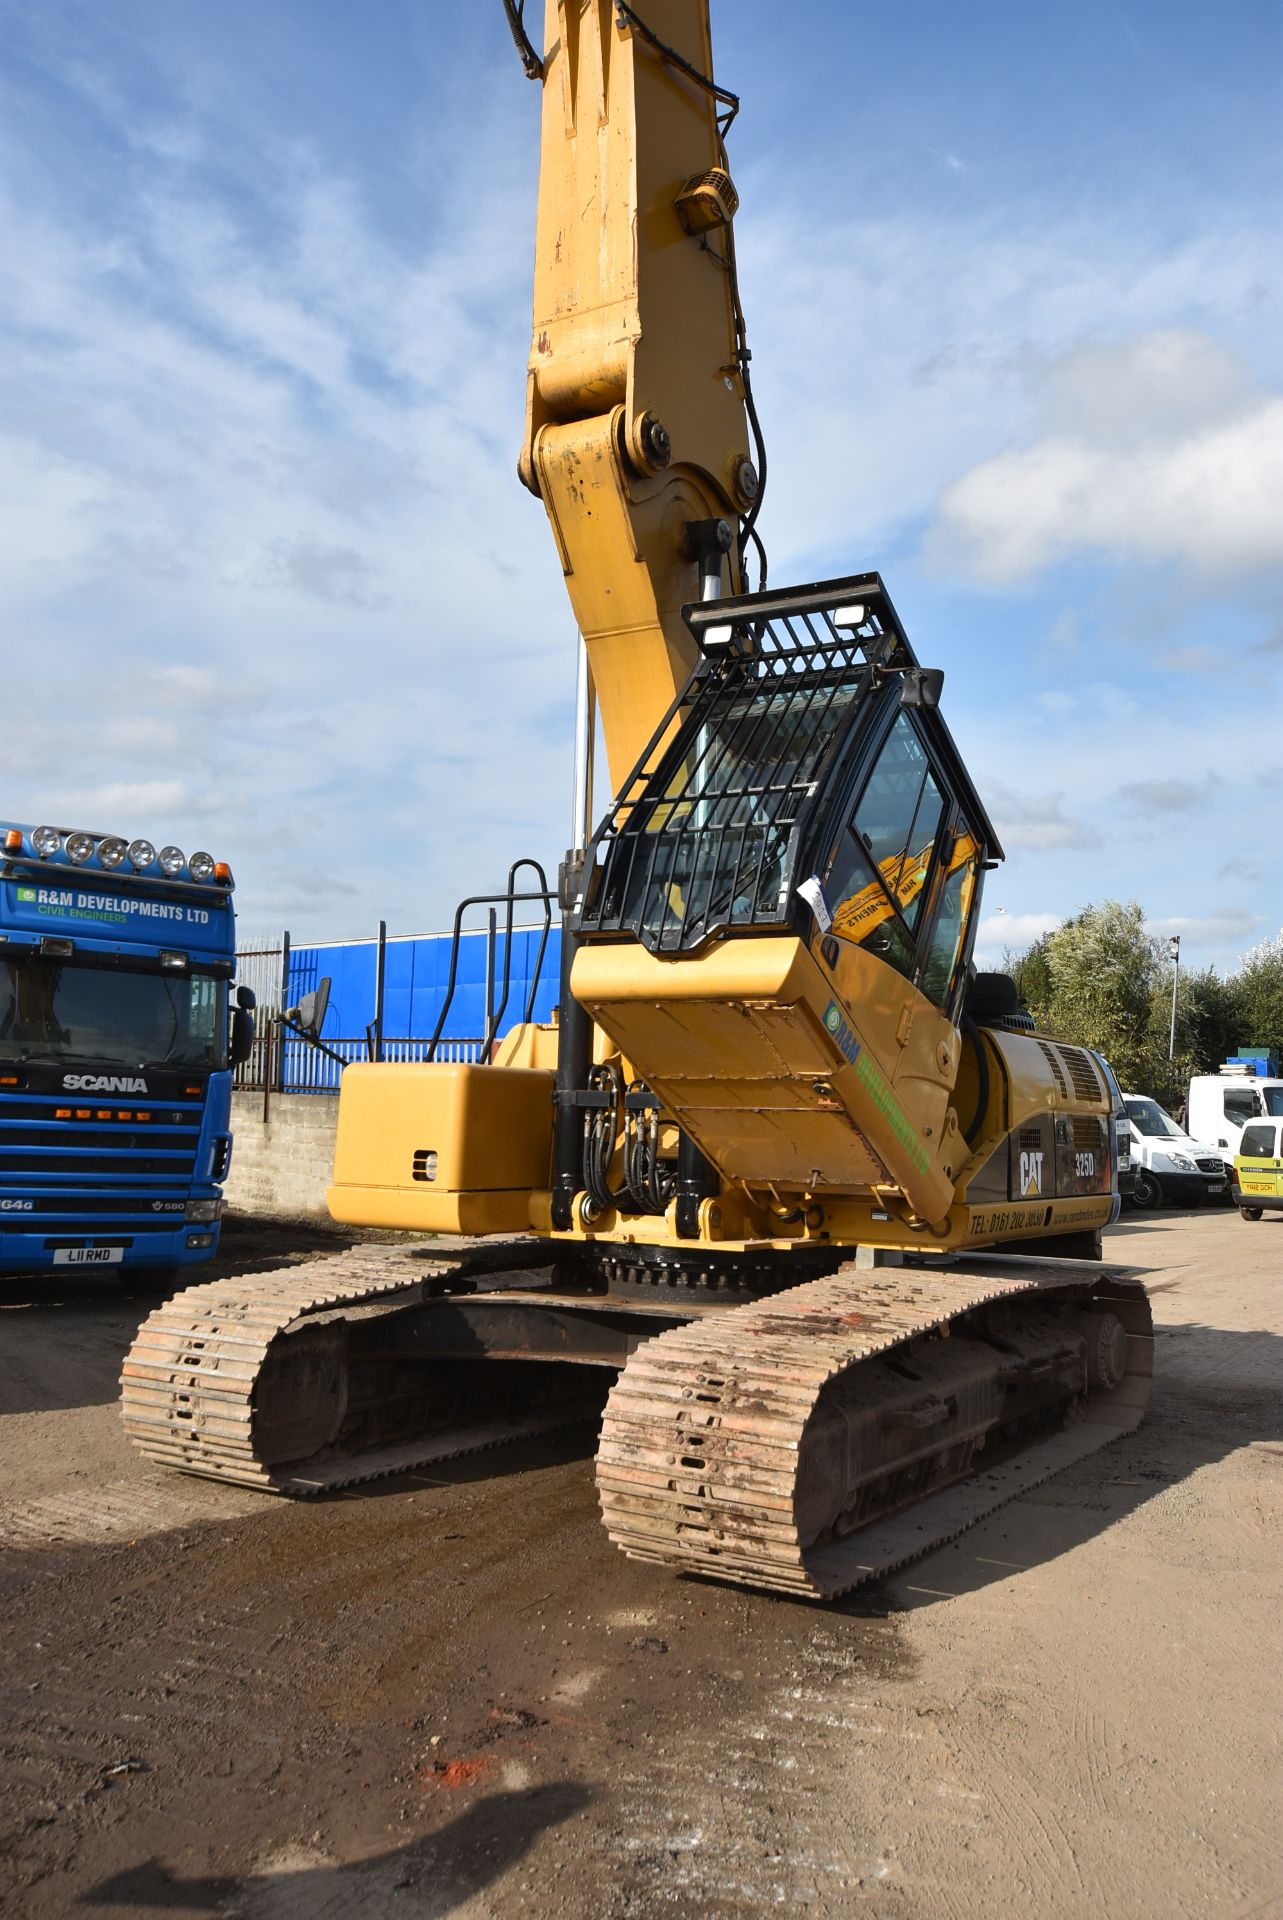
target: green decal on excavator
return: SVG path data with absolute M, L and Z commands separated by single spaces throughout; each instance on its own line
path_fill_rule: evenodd
M 858 1077 L 888 1122 L 891 1131 L 908 1153 L 915 1167 L 922 1172 L 928 1171 L 931 1164 L 930 1156 L 922 1144 L 911 1121 L 900 1106 L 886 1081 L 867 1054 L 862 1054 L 856 1068 Z

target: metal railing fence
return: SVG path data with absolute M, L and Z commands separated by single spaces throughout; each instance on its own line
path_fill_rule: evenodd
M 518 982 L 512 975 L 515 935 L 539 937 L 528 987 L 523 974 L 517 1017 L 531 1017 L 544 968 L 551 918 L 546 882 L 537 893 L 515 893 L 513 868 L 506 893 L 466 902 L 456 915 L 453 933 L 419 938 L 450 941 L 449 977 L 427 1014 L 438 1013 L 433 1033 L 404 1035 L 386 1032 L 385 991 L 388 943 L 385 922 L 379 922 L 373 976 L 373 1004 L 363 1033 L 334 1036 L 322 1027 L 320 1048 L 283 1024 L 281 1016 L 317 985 L 324 972 L 327 948 L 337 954 L 372 944 L 357 942 L 310 945 L 292 942 L 289 932 L 245 942 L 237 954 L 237 985 L 251 987 L 257 1003 L 255 1040 L 249 1058 L 234 1071 L 235 1090 L 262 1092 L 265 1119 L 273 1093 L 336 1094 L 344 1068 L 355 1061 L 476 1063 L 488 1056 Z M 461 937 L 484 939 L 484 981 L 474 982 L 474 997 L 481 996 L 483 1033 L 444 1033 L 457 977 Z M 537 899 L 544 903 L 543 927 L 515 927 L 513 906 Z M 485 925 L 461 935 L 464 909 L 480 905 L 488 908 Z M 346 1007 L 343 1022 L 362 1015 L 366 1009 Z M 507 905 L 502 924 L 491 903 L 495 899 Z

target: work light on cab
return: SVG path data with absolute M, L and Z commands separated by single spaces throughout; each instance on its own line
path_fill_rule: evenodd
M 165 845 L 160 851 L 158 858 L 161 869 L 167 877 L 174 877 L 180 874 L 185 863 L 185 856 L 181 848 L 173 845 Z
M 43 858 L 51 857 L 62 851 L 63 839 L 61 831 L 46 825 L 36 827 L 32 835 L 32 845 L 35 852 Z
M 209 880 L 214 875 L 215 863 L 213 857 L 205 851 L 196 851 L 191 857 L 189 864 L 189 870 L 193 879 L 202 882 Z
M 152 843 L 145 839 L 136 839 L 128 846 L 128 858 L 135 871 L 142 871 L 154 864 L 156 857 L 156 851 Z
M 76 865 L 82 865 L 92 857 L 95 847 L 95 842 L 92 835 L 82 832 L 75 832 L 68 836 L 66 849 L 69 860 Z
M 100 866 L 108 870 L 113 870 L 119 867 L 126 856 L 127 846 L 123 838 L 113 836 L 100 841 L 98 849 L 98 857 Z

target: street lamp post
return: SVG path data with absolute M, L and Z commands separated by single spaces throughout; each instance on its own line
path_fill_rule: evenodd
M 1180 934 L 1175 934 L 1169 937 L 1169 955 L 1174 965 L 1169 1041 L 1169 1061 L 1174 1059 L 1175 1027 L 1176 1023 L 1177 995 L 1180 961 Z

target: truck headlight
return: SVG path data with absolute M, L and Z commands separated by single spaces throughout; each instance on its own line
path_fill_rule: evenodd
M 118 868 L 126 856 L 127 846 L 122 837 L 108 837 L 100 842 L 98 850 L 99 865 L 106 869 L 111 870 Z
M 188 864 L 190 873 L 193 879 L 199 882 L 207 881 L 214 875 L 215 861 L 209 853 L 202 851 L 198 851 L 193 853 Z
M 42 858 L 52 857 L 61 851 L 63 843 L 63 837 L 60 831 L 47 825 L 40 825 L 32 833 L 32 843 L 34 851 Z
M 187 1222 L 208 1223 L 216 1221 L 221 1217 L 223 1203 L 221 1198 L 189 1200 L 186 1207 L 186 1218 Z
M 1160 1156 L 1170 1168 L 1182 1171 L 1195 1171 L 1194 1162 L 1185 1155 L 1178 1152 L 1173 1151 L 1165 1156 Z
M 158 858 L 162 871 L 169 877 L 174 877 L 180 874 L 185 863 L 185 856 L 181 848 L 173 845 L 167 845 L 160 850 Z
M 73 864 L 82 865 L 93 856 L 95 845 L 93 836 L 83 832 L 75 832 L 68 836 L 66 847 L 68 858 Z
M 154 845 L 150 841 L 140 838 L 130 843 L 128 849 L 128 858 L 135 871 L 142 871 L 154 863 L 156 856 Z

